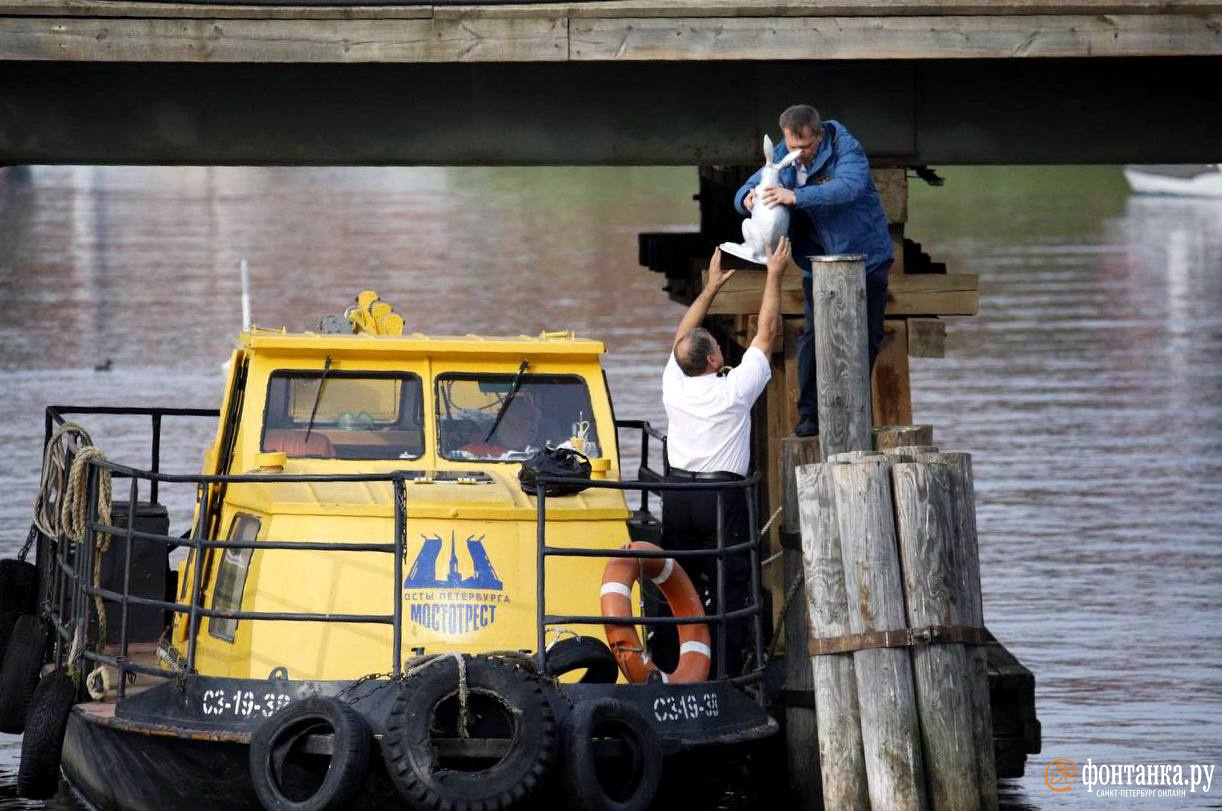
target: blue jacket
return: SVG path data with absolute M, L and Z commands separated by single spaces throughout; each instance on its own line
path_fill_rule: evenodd
M 813 254 L 866 254 L 867 273 L 879 269 L 893 258 L 892 245 L 879 194 L 870 173 L 867 156 L 859 143 L 838 121 L 824 121 L 824 136 L 811 163 L 806 185 L 796 188 L 797 164 L 782 169 L 779 182 L 795 191 L 796 204 L 791 211 L 789 234 L 793 247 L 794 260 L 807 275 L 811 272 L 809 256 Z M 751 176 L 735 195 L 735 207 L 741 215 L 750 216 L 750 212 L 743 206 L 743 197 L 760 182 L 762 169 Z M 788 152 L 783 138 L 775 149 L 773 160 L 778 163 Z

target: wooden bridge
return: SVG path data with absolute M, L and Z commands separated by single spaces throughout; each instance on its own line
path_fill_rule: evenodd
M 1201 100 L 1199 82 L 1217 73 L 1222 44 L 1222 3 L 1215 0 L 878 0 L 676 0 L 615 0 L 508 5 L 234 4 L 113 0 L 0 0 L 0 162 L 414 164 L 742 164 L 756 161 L 760 134 L 775 128 L 776 111 L 800 98 L 849 123 L 876 161 L 894 163 L 1213 162 L 1222 110 Z

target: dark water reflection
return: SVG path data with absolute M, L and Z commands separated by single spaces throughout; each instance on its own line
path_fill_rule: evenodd
M 1037 674 L 1045 753 L 1029 761 L 1028 777 L 1002 787 L 1009 807 L 1057 808 L 1092 801 L 1080 788 L 1054 796 L 1043 783 L 1043 766 L 1052 759 L 1215 765 L 1222 758 L 1222 311 L 1222 203 L 1129 199 L 1117 170 L 1106 169 L 948 170 L 946 188 L 914 188 L 910 233 L 954 269 L 982 274 L 981 315 L 952 323 L 947 359 L 914 361 L 915 417 L 934 424 L 939 444 L 975 453 L 987 623 Z M 359 287 L 374 287 L 405 313 L 412 331 L 517 334 L 567 328 L 604 339 L 618 415 L 663 421 L 656 374 L 680 309 L 659 292 L 661 279 L 636 266 L 636 232 L 695 223 L 694 172 L 684 169 L 140 169 L 42 168 L 29 173 L 0 172 L 0 439 L 9 463 L 0 469 L 0 552 L 10 554 L 24 536 L 37 480 L 43 407 L 50 402 L 216 406 L 221 366 L 240 322 L 238 259 L 251 261 L 257 323 L 303 329 L 342 307 Z M 214 426 L 182 420 L 167 425 L 167 469 L 192 471 Z M 148 460 L 142 436 L 121 437 L 121 424 L 89 420 L 112 458 Z M 19 738 L 0 736 L 0 807 L 24 807 L 11 797 Z M 1191 797 L 1155 803 L 1165 808 L 1206 804 Z M 170 501 L 181 527 L 185 500 Z M 112 372 L 92 371 L 109 358 Z

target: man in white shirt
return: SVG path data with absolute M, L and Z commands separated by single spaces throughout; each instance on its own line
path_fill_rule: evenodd
M 736 270 L 722 270 L 719 250 L 712 255 L 706 286 L 682 318 L 663 377 L 663 400 L 669 423 L 667 446 L 669 481 L 733 481 L 745 478 L 750 467 L 751 409 L 772 375 L 768 356 L 779 327 L 781 279 L 792 258 L 789 240 L 783 236 L 775 251 L 768 251 L 765 285 L 759 312 L 757 332 L 737 368 L 725 367 L 722 352 L 712 335 L 700 325 L 719 290 Z M 712 490 L 670 491 L 663 494 L 662 546 L 667 549 L 715 549 L 717 544 L 717 492 Z M 721 491 L 722 521 L 726 546 L 744 542 L 749 537 L 748 512 L 743 488 Z M 745 552 L 726 558 L 726 611 L 742 608 L 750 589 L 749 554 Z M 705 603 L 715 610 L 716 566 L 714 559 L 686 558 L 682 565 L 705 595 Z M 727 625 L 727 672 L 733 676 L 741 671 L 745 619 Z M 655 633 L 655 641 L 666 647 L 667 633 Z M 665 652 L 659 665 L 668 669 Z

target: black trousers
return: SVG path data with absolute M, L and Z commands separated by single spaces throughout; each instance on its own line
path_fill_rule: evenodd
M 662 547 L 668 550 L 717 549 L 717 490 L 667 491 L 662 496 Z M 746 607 L 750 597 L 751 572 L 749 551 L 725 557 L 725 611 Z M 750 537 L 745 489 L 721 490 L 721 512 L 726 546 L 744 542 Z M 707 613 L 720 613 L 717 604 L 717 570 L 715 557 L 678 559 L 700 594 Z M 678 640 L 676 626 L 654 626 L 650 638 L 650 654 L 661 669 L 672 672 L 678 661 Z M 726 667 L 728 675 L 740 675 L 745 655 L 750 617 L 729 622 L 726 629 Z M 652 616 L 671 616 L 665 600 L 651 582 L 647 591 L 647 609 Z M 709 623 L 714 649 L 711 676 L 716 675 L 717 624 Z M 691 482 L 686 478 L 674 477 L 668 480 Z

